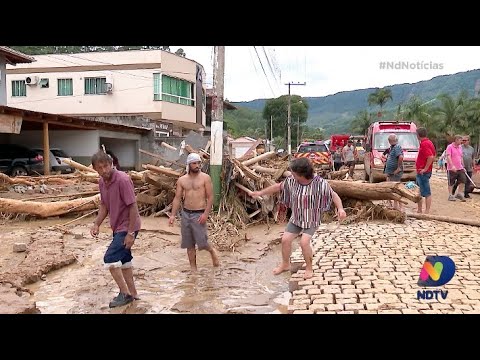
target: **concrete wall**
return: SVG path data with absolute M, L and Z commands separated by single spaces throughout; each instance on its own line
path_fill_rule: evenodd
M 105 148 L 112 151 L 118 159 L 122 170 L 129 170 L 133 169 L 137 170 L 141 170 L 140 158 L 139 153 L 140 135 L 124 133 L 119 133 L 107 131 L 100 131 L 100 145 L 105 145 Z
M 7 93 L 6 86 L 7 88 L 6 77 L 6 61 L 4 56 L 0 54 L 0 105 L 7 105 Z
M 99 148 L 99 131 L 95 130 L 86 130 L 82 131 L 72 130 L 51 130 L 49 133 L 50 148 L 60 148 L 75 160 L 83 164 L 89 165 L 91 157 Z M 14 143 L 24 145 L 28 147 L 43 147 L 43 131 L 29 130 L 31 131 L 23 131 L 19 134 L 10 134 L 8 143 Z

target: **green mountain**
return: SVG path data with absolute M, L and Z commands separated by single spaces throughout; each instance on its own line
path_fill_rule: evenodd
M 350 131 L 350 124 L 357 112 L 364 110 L 375 112 L 379 111 L 378 107 L 369 107 L 367 100 L 369 95 L 377 89 L 374 88 L 340 92 L 333 95 L 321 97 L 305 97 L 309 104 L 309 112 L 307 125 L 311 127 L 320 127 L 324 129 L 326 134 L 339 133 Z M 480 69 L 435 77 L 430 80 L 422 81 L 411 84 L 408 83 L 389 86 L 384 87 L 390 89 L 392 93 L 393 101 L 388 101 L 384 108 L 385 118 L 389 113 L 393 114 L 400 104 L 406 103 L 411 96 L 415 95 L 426 101 L 433 99 L 440 94 L 445 93 L 455 96 L 459 94 L 462 90 L 466 90 L 470 96 L 475 96 L 475 84 L 480 78 Z M 244 107 L 262 113 L 266 99 L 257 99 L 249 102 L 233 102 L 238 107 Z

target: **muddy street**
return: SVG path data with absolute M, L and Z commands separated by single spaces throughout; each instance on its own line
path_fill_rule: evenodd
M 290 295 L 288 291 L 288 276 L 275 277 L 271 271 L 280 257 L 278 244 L 283 225 L 274 225 L 269 229 L 265 226 L 258 226 L 247 231 L 249 240 L 236 252 L 220 252 L 221 266 L 213 269 L 208 252 L 200 252 L 197 257 L 199 272 L 191 275 L 185 250 L 179 248 L 180 238 L 179 227 L 168 227 L 166 219 L 144 218 L 142 230 L 136 243 L 134 252 L 135 264 L 134 273 L 140 300 L 121 308 L 109 309 L 108 302 L 118 293 L 118 289 L 107 270 L 102 265 L 103 256 L 110 239 L 107 227 L 103 227 L 98 240 L 89 235 L 89 220 L 71 227 L 66 234 L 51 229 L 52 220 L 25 222 L 10 222 L 7 226 L 10 236 L 2 241 L 1 254 L 11 253 L 13 244 L 21 239 L 30 238 L 30 248 L 36 241 L 45 241 L 45 237 L 54 238 L 64 244 L 55 259 L 70 257 L 75 260 L 59 269 L 41 275 L 32 267 L 22 270 L 22 263 L 28 262 L 30 257 L 34 257 L 39 268 L 43 262 L 52 262 L 52 254 L 14 253 L 15 257 L 2 256 L 0 271 L 19 269 L 16 274 L 17 286 L 25 286 L 32 294 L 26 297 L 36 305 L 37 310 L 44 314 L 63 313 L 194 313 L 285 313 Z M 33 283 L 22 285 L 20 278 Z M 37 273 L 35 279 L 30 272 Z
M 480 280 L 476 275 L 480 260 L 478 241 L 480 235 L 475 227 L 409 219 L 404 225 L 379 221 L 320 228 L 312 242 L 314 253 L 314 279 L 302 281 L 302 271 L 274 276 L 272 270 L 280 259 L 280 240 L 285 224 L 250 226 L 239 237 L 239 246 L 233 251 L 220 252 L 221 267 L 213 269 L 208 252 L 199 252 L 197 259 L 199 272 L 191 275 L 185 250 L 180 249 L 180 226 L 169 227 L 166 218 L 143 217 L 141 231 L 134 247 L 134 274 L 140 299 L 124 307 L 110 309 L 107 304 L 119 292 L 109 272 L 103 266 L 103 256 L 111 236 L 109 228 L 104 224 L 98 238 L 91 238 L 88 229 L 94 217 L 85 218 L 60 229 L 56 225 L 68 222 L 68 218 L 53 218 L 29 221 L 20 218 L 3 220 L 0 252 L 0 313 L 87 314 L 129 313 L 136 314 L 200 314 L 243 313 L 250 314 L 321 313 L 340 312 L 344 313 L 381 312 L 403 313 L 416 312 L 476 312 L 480 307 Z M 453 257 L 459 267 L 458 276 L 448 285 L 451 295 L 446 303 L 428 304 L 413 299 L 419 269 L 425 256 L 442 252 Z M 476 193 L 464 203 L 447 201 L 446 178 L 440 173 L 432 176 L 433 214 L 457 217 L 480 217 L 480 196 Z M 301 268 L 303 260 L 296 240 L 292 260 Z M 14 252 L 14 245 L 20 242 L 26 244 L 28 251 Z M 416 211 L 416 204 L 411 203 L 406 207 L 407 213 Z M 356 170 L 355 178 L 361 178 L 363 169 Z

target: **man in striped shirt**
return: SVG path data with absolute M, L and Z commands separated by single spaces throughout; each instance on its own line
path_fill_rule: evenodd
M 328 182 L 319 176 L 314 176 L 314 170 L 312 164 L 308 158 L 297 158 L 291 162 L 290 170 L 291 168 L 292 175 L 282 182 L 266 188 L 260 191 L 250 192 L 250 196 L 257 198 L 266 195 L 271 195 L 281 191 L 281 201 L 292 210 L 292 215 L 286 228 L 282 240 L 282 263 L 272 271 L 276 275 L 290 270 L 290 259 L 292 248 L 292 243 L 299 233 L 302 233 L 300 244 L 306 265 L 305 279 L 311 278 L 313 275 L 312 263 L 313 259 L 313 252 L 310 243 L 312 237 L 321 222 L 322 213 L 329 210 L 333 200 L 338 212 L 338 219 L 342 221 L 346 216 L 341 200 L 337 193 L 333 191 Z

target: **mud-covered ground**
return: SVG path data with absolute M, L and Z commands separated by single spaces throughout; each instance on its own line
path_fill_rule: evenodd
M 134 272 L 140 300 L 121 308 L 109 309 L 107 304 L 117 294 L 118 290 L 108 271 L 102 265 L 103 255 L 110 241 L 111 234 L 106 221 L 97 240 L 90 236 L 89 227 L 94 218 L 86 218 L 67 226 L 62 231 L 57 226 L 75 218 L 71 217 L 31 220 L 19 217 L 1 220 L 0 251 L 0 313 L 234 313 L 286 313 L 291 295 L 289 291 L 290 274 L 273 275 L 272 270 L 280 259 L 280 238 L 285 225 L 279 224 L 271 226 L 257 225 L 242 231 L 240 237 L 248 239 L 240 241 L 236 252 L 220 252 L 221 267 L 213 269 L 208 252 L 200 252 L 198 256 L 199 271 L 195 276 L 190 273 L 186 252 L 180 248 L 179 226 L 169 227 L 166 218 L 143 218 L 142 228 L 133 250 L 135 268 Z M 432 214 L 464 218 L 478 219 L 480 212 L 480 195 L 474 194 L 465 202 L 449 202 L 445 174 L 434 174 L 431 181 L 433 196 Z M 28 249 L 24 252 L 13 252 L 15 243 L 24 243 Z M 407 205 L 407 212 L 416 211 L 416 203 Z M 362 178 L 363 169 L 356 170 L 356 178 Z M 399 224 L 383 224 L 395 230 Z

